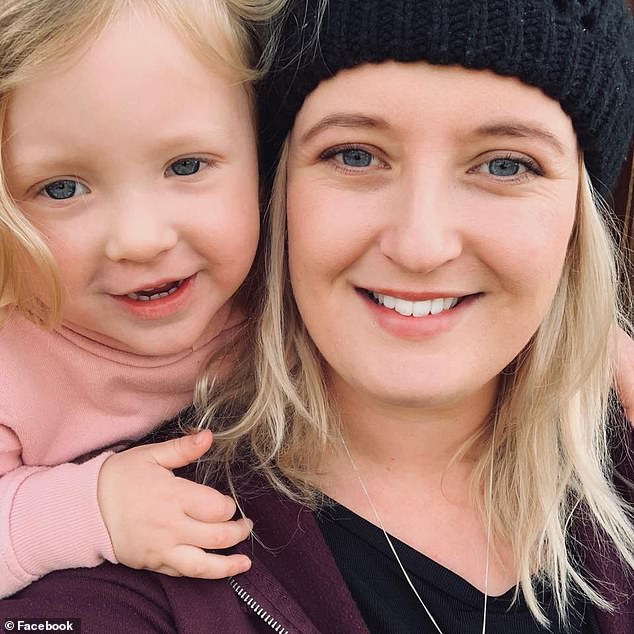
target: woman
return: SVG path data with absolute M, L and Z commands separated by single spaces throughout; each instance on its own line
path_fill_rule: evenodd
M 167 578 L 111 567 L 49 575 L 3 608 L 7 616 L 81 617 L 87 631 L 131 631 L 422 632 L 562 632 L 614 634 L 634 629 L 634 543 L 629 508 L 631 484 L 610 482 L 612 470 L 634 479 L 631 430 L 615 413 L 607 417 L 613 338 L 618 321 L 612 253 L 590 186 L 612 185 L 632 134 L 632 23 L 621 2 L 399 2 L 339 0 L 324 7 L 295 1 L 283 29 L 277 63 L 262 91 L 265 147 L 270 160 L 282 148 L 271 204 L 267 302 L 258 326 L 256 369 L 249 353 L 229 384 L 212 394 L 204 415 L 217 432 L 207 478 L 223 472 L 244 513 L 255 521 L 254 540 L 235 549 L 252 557 L 253 569 L 228 583 Z M 612 444 L 626 447 L 610 456 Z

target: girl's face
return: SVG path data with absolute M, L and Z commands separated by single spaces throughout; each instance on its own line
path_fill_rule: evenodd
M 489 402 L 499 373 L 522 350 L 543 320 L 556 291 L 574 221 L 578 180 L 578 150 L 571 122 L 554 100 L 514 79 L 460 68 L 390 62 L 347 70 L 320 84 L 304 103 L 292 130 L 288 171 L 288 241 L 290 273 L 295 299 L 310 335 L 324 357 L 335 388 L 387 406 L 452 407 L 481 396 Z
M 4 138 L 4 158 L 9 191 L 32 223 L 43 233 L 59 267 L 67 295 L 64 318 L 67 324 L 95 333 L 116 348 L 154 355 L 184 351 L 222 326 L 228 314 L 228 302 L 246 276 L 255 254 L 259 224 L 256 144 L 248 97 L 241 85 L 199 60 L 179 37 L 152 14 L 122 14 L 87 51 L 70 62 L 53 67 L 16 90 L 9 104 Z

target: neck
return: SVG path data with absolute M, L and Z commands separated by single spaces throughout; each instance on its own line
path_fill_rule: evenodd
M 469 439 L 488 422 L 495 405 L 498 383 L 494 380 L 477 393 L 451 402 L 407 405 L 380 402 L 352 388 L 340 379 L 334 377 L 332 385 L 339 408 L 343 433 L 347 444 L 357 461 L 377 469 L 406 472 L 414 471 L 421 475 L 444 472 L 450 462 Z M 473 456 L 468 453 L 464 456 L 466 462 L 472 462 Z
M 457 455 L 467 441 L 490 421 L 498 390 L 498 381 L 494 380 L 477 394 L 451 403 L 406 407 L 377 402 L 335 381 L 331 383 L 341 416 L 342 440 L 324 457 L 315 485 L 326 495 L 460 576 L 479 589 L 497 595 L 504 593 L 517 582 L 512 552 L 504 540 L 495 539 L 472 494 L 472 478 L 476 450 Z M 489 559 L 489 547 L 494 544 L 496 557 Z M 490 574 L 484 573 L 490 563 Z

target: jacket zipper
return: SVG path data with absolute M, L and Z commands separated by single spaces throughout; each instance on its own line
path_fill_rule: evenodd
M 230 586 L 235 593 L 247 606 L 251 610 L 267 624 L 272 630 L 278 634 L 290 634 L 289 630 L 282 625 L 270 614 L 231 576 L 228 580 Z

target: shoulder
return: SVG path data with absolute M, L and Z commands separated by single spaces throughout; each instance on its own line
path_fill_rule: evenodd
M 37 420 L 42 414 L 41 402 L 52 400 L 51 376 L 54 376 L 47 352 L 53 344 L 53 333 L 47 332 L 15 314 L 11 314 L 0 328 L 0 356 L 2 363 L 0 374 L 0 419 L 4 425 L 8 426 L 21 436 L 28 428 L 24 421 Z
M 613 612 L 597 610 L 597 617 L 602 633 L 634 632 L 634 573 L 623 561 L 602 532 L 583 515 L 578 525 L 577 537 L 585 567 L 590 573 L 599 591 L 614 607 Z M 610 445 L 614 479 L 614 485 L 626 504 L 634 505 L 634 428 L 626 418 L 622 410 L 615 405 L 608 430 L 608 441 Z
M 133 570 L 120 565 L 106 563 L 94 568 L 59 571 L 48 575 L 12 597 L 0 602 L 0 617 L 14 619 L 49 618 L 80 619 L 82 631 L 101 634 L 123 631 L 141 634 L 196 631 L 202 622 L 212 624 L 220 618 L 230 626 L 236 603 L 233 593 L 226 580 L 214 581 L 170 577 L 146 571 Z M 238 631 L 230 627 L 224 631 Z M 212 626 L 209 631 L 217 631 Z
M 17 315 L 11 314 L 0 328 L 0 355 L 2 359 L 2 381 L 18 383 L 19 377 L 15 377 L 15 373 L 27 375 L 28 371 L 32 371 L 34 365 L 48 346 L 48 342 L 52 334 L 44 331 L 40 328 Z
M 98 634 L 115 631 L 127 631 L 143 633 L 173 631 L 172 620 L 167 609 L 168 603 L 164 590 L 154 575 L 109 564 L 104 564 L 95 568 L 67 570 L 51 573 L 10 598 L 0 602 L 0 616 L 4 619 L 30 619 L 39 618 L 80 619 L 83 631 Z

